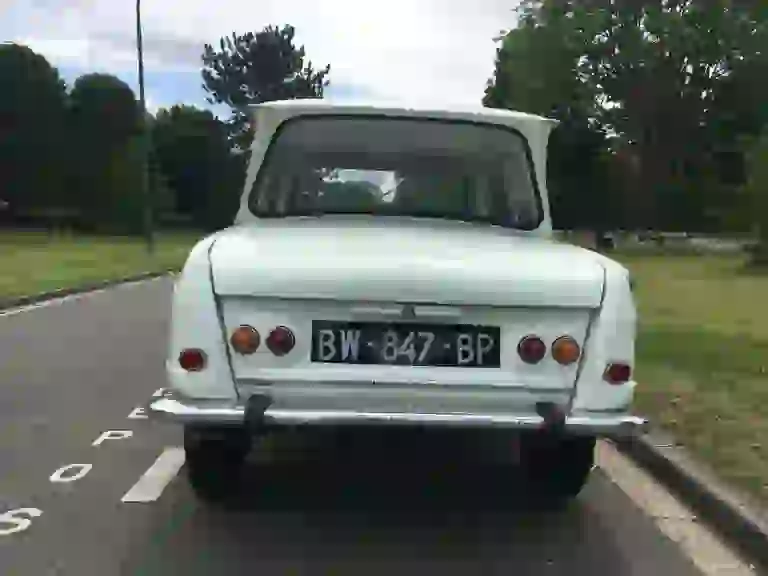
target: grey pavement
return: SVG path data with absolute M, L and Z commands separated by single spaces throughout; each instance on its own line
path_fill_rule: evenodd
M 198 574 L 531 574 L 697 575 L 686 555 L 598 468 L 578 501 L 565 512 L 546 512 L 530 510 L 510 468 L 459 461 L 454 437 L 390 439 L 373 450 L 368 442 L 342 447 L 318 437 L 280 438 L 257 454 L 228 506 L 210 507 L 195 501 L 181 474 L 169 484 L 156 502 L 138 504 L 119 501 L 166 447 L 181 445 L 180 429 L 126 416 L 162 385 L 171 282 L 165 279 L 111 290 L 65 302 L 0 317 L 0 575 L 74 574 L 80 576 Z M 24 530 L 7 533 L 14 524 L 2 521 L 4 512 L 29 507 L 42 511 Z M 89 464 L 93 467 L 80 480 L 52 484 L 49 476 L 66 464 Z M 91 443 L 108 430 L 132 432 L 130 437 Z

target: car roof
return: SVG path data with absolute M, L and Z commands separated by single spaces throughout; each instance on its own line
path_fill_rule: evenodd
M 300 115 L 329 114 L 344 114 L 377 115 L 422 118 L 457 119 L 513 126 L 548 123 L 556 124 L 557 121 L 540 116 L 522 112 L 484 107 L 480 105 L 465 103 L 409 103 L 401 101 L 374 101 L 370 100 L 358 101 L 335 101 L 331 99 L 324 98 L 320 99 L 302 99 L 273 101 L 247 106 L 256 116 L 265 114 L 279 116 L 281 120 Z

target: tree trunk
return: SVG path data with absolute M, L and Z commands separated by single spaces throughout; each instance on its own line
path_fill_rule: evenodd
M 754 266 L 763 267 L 768 267 L 768 226 L 761 226 L 759 232 L 757 242 L 750 250 L 750 264 Z

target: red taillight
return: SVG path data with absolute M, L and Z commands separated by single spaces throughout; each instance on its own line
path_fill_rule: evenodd
M 253 354 L 258 348 L 260 344 L 260 336 L 257 330 L 251 326 L 247 325 L 242 325 L 235 329 L 230 338 L 230 342 L 234 350 L 243 355 Z
M 627 382 L 631 379 L 632 373 L 632 369 L 630 365 L 619 363 L 614 363 L 607 365 L 603 376 L 604 380 L 611 384 L 622 384 Z
M 546 346 L 540 338 L 536 336 L 529 335 L 524 337 L 518 344 L 518 354 L 523 361 L 529 364 L 535 364 L 542 360 L 546 354 Z
M 206 362 L 206 357 L 204 352 L 199 349 L 185 349 L 181 351 L 178 360 L 180 366 L 185 370 L 191 372 L 196 372 L 204 369 Z
M 271 331 L 266 341 L 266 345 L 273 354 L 277 356 L 281 356 L 285 355 L 291 351 L 295 344 L 295 337 L 291 330 L 284 326 L 279 326 Z

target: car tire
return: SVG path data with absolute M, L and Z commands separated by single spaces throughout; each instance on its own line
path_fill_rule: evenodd
M 184 429 L 185 466 L 187 479 L 195 495 L 201 500 L 209 502 L 221 502 L 236 493 L 241 471 L 250 450 L 251 440 L 246 432 L 238 428 L 220 428 L 188 426 Z
M 538 434 L 522 439 L 520 446 L 520 463 L 527 490 L 532 497 L 533 502 L 547 506 L 560 507 L 565 505 L 579 494 L 588 481 L 590 473 L 594 465 L 595 438 L 588 436 L 569 436 L 554 434 Z

